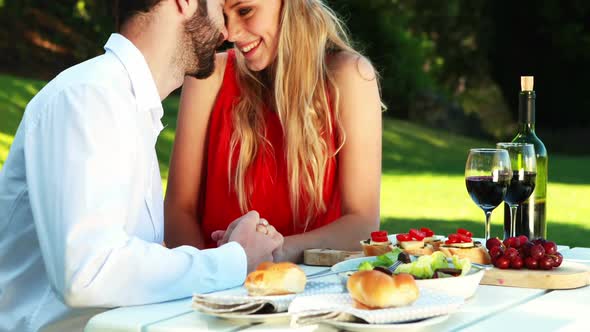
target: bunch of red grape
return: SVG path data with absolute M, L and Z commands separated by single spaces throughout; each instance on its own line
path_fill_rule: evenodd
M 526 236 L 522 236 L 506 238 L 503 242 L 497 238 L 491 238 L 487 240 L 486 245 L 494 266 L 501 269 L 520 269 L 524 267 L 533 270 L 550 270 L 560 266 L 563 260 L 563 256 L 557 250 L 557 246 L 554 242 L 539 238 L 531 241 Z

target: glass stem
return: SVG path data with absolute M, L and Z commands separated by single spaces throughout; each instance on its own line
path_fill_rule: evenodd
M 492 211 L 485 211 L 486 220 L 485 221 L 485 232 L 484 236 L 486 243 L 490 236 L 491 233 L 490 228 L 490 223 L 491 215 Z
M 510 205 L 510 214 L 511 220 L 510 231 L 510 235 L 511 237 L 515 237 L 516 235 L 516 218 L 518 205 Z

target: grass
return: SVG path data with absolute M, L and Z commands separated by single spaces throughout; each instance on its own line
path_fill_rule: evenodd
M 2 166 L 8 156 L 8 151 L 21 118 L 24 108 L 28 102 L 46 82 L 16 78 L 10 76 L 0 75 L 0 166 Z
M 412 227 L 430 227 L 440 234 L 454 232 L 457 227 L 466 227 L 479 236 L 483 235 L 483 213 L 471 200 L 466 192 L 463 174 L 468 149 L 472 147 L 493 147 L 494 143 L 467 138 L 397 120 L 385 119 L 383 143 L 383 167 L 381 205 L 382 228 L 392 232 L 405 232 Z M 547 146 L 549 151 L 548 220 L 548 237 L 564 245 L 590 247 L 590 156 L 580 156 L 574 157 L 551 154 L 551 146 Z M 43 86 L 44 82 L 0 75 L 0 167 L 4 163 L 15 132 L 27 102 Z M 163 122 L 166 127 L 160 136 L 157 146 L 164 187 L 168 174 L 168 162 L 174 138 L 178 105 L 178 98 L 173 96 L 164 101 L 165 113 Z M 494 210 L 492 221 L 492 235 L 501 236 L 502 208 Z
M 483 236 L 484 214 L 471 200 L 466 191 L 463 174 L 468 149 L 472 147 L 493 147 L 494 143 L 474 140 L 418 126 L 407 122 L 386 120 L 384 124 L 381 211 L 383 228 L 391 232 L 404 232 L 411 227 L 428 226 L 441 233 L 450 233 L 460 226 L 473 230 L 476 235 Z M 549 154 L 548 215 L 548 237 L 566 245 L 590 247 L 590 225 L 587 221 L 590 213 L 590 174 L 587 169 L 590 164 L 590 156 L 580 157 L 572 157 Z M 503 208 L 497 208 L 492 215 L 492 234 L 498 236 L 502 235 Z

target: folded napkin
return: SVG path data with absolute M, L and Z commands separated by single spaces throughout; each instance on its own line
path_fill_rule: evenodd
M 325 320 L 329 320 L 345 322 L 358 322 L 372 324 L 386 324 L 399 323 L 419 320 L 452 313 L 456 311 L 465 301 L 459 297 L 454 297 L 426 289 L 420 289 L 420 297 L 411 305 L 403 307 L 373 310 L 365 310 L 353 308 L 353 300 L 349 293 L 333 294 L 327 294 L 296 298 L 291 303 L 288 310 L 292 317 L 291 323 L 295 327 L 311 324 L 315 324 Z
M 227 313 L 236 314 L 243 314 L 245 315 L 257 313 L 259 314 L 266 313 L 282 312 L 286 311 L 290 303 L 294 299 L 295 295 L 265 296 L 256 297 L 240 296 L 234 296 L 228 295 L 224 296 L 202 295 L 194 295 L 192 305 L 194 309 L 208 313 L 221 314 Z
M 246 289 L 243 287 L 232 289 L 227 291 L 208 294 L 197 294 L 193 295 L 192 306 L 195 309 L 206 313 L 217 314 L 241 314 L 245 315 L 254 314 L 273 313 L 286 312 L 290 304 L 296 297 L 309 296 L 320 294 L 340 293 L 344 290 L 340 282 L 308 281 L 303 293 L 296 294 L 269 296 L 249 296 Z

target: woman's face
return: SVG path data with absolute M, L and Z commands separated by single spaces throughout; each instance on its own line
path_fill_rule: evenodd
M 224 8 L 224 13 L 226 17 L 226 25 L 228 32 L 228 40 L 234 43 L 236 48 L 243 54 L 248 68 L 253 71 L 260 71 L 268 67 L 276 59 L 278 41 L 280 13 L 281 11 L 281 0 L 226 0 Z

